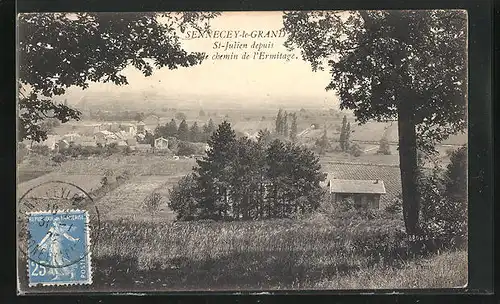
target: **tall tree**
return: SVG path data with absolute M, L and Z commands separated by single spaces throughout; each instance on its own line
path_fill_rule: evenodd
M 257 218 L 259 205 L 261 201 L 261 190 L 264 171 L 266 167 L 264 150 L 259 144 L 245 137 L 240 137 L 235 144 L 235 156 L 230 166 L 232 173 L 230 181 L 231 197 L 231 216 L 235 219 L 244 219 Z
M 282 109 L 279 109 L 275 122 L 275 130 L 276 134 L 281 135 L 283 131 L 283 113 Z
M 197 122 L 195 121 L 192 125 L 189 131 L 189 140 L 193 142 L 198 142 L 202 141 L 202 136 L 201 131 L 199 127 Z
M 209 137 L 212 136 L 213 132 L 217 131 L 216 130 L 216 127 L 212 119 L 213 118 L 210 118 L 207 124 L 204 128 L 204 131 Z
M 182 177 L 180 181 L 172 187 L 169 191 L 169 195 L 170 199 L 168 203 L 169 208 L 175 212 L 177 220 L 191 220 L 196 218 L 199 214 L 201 209 L 196 195 L 199 191 L 197 182 L 195 177 L 193 174 L 189 174 L 189 175 Z
M 51 97 L 64 94 L 69 87 L 76 86 L 85 89 L 92 82 L 111 82 L 117 85 L 128 84 L 127 78 L 121 73 L 127 66 L 134 66 L 146 76 L 151 75 L 154 68 L 166 67 L 170 69 L 193 66 L 201 62 L 204 56 L 199 53 L 188 53 L 181 46 L 177 30 L 185 31 L 187 27 L 208 28 L 208 21 L 219 13 L 130 13 L 83 13 L 24 13 L 18 15 L 19 59 L 18 73 L 19 77 L 19 140 L 28 139 L 39 141 L 47 139 L 46 133 L 39 127 L 39 122 L 49 117 L 56 118 L 63 123 L 72 119 L 79 120 L 81 112 L 63 104 L 56 104 Z M 153 65 L 145 59 L 152 59 Z M 160 16 L 165 22 L 161 22 Z
M 464 129 L 466 125 L 467 61 L 467 16 L 465 11 L 455 10 L 408 10 L 404 11 L 305 12 L 287 12 L 284 16 L 284 29 L 289 34 L 285 44 L 290 48 L 297 46 L 302 50 L 303 58 L 311 63 L 313 70 L 322 69 L 326 60 L 333 79 L 326 89 L 336 91 L 341 100 L 340 109 L 352 109 L 360 124 L 372 120 L 382 121 L 398 119 L 399 151 L 402 186 L 403 208 L 406 230 L 411 235 L 419 232 L 419 192 L 417 186 L 417 148 L 432 154 L 436 143 Z
M 205 218 L 219 219 L 227 216 L 229 209 L 230 182 L 232 175 L 232 167 L 227 165 L 234 159 L 235 151 L 236 135 L 229 122 L 223 121 L 209 139 L 208 144 L 209 148 L 206 155 L 201 160 L 197 160 L 198 167 L 196 168 L 195 177 L 200 188 L 199 198 L 202 215 Z
M 262 146 L 267 146 L 272 140 L 272 135 L 270 131 L 267 128 L 262 130 L 262 129 L 258 131 L 257 140 Z
M 350 147 L 350 139 L 351 131 L 350 122 L 348 122 L 345 131 L 345 141 L 344 146 L 346 151 L 349 151 Z
M 162 136 L 167 137 L 177 137 L 177 132 L 178 130 L 176 122 L 174 119 L 170 119 L 172 120 L 167 124 L 165 125 L 164 132 L 162 135 Z
M 291 116 L 292 120 L 290 130 L 290 138 L 292 142 L 295 142 L 297 138 L 298 131 L 297 126 L 297 117 L 296 113 L 291 114 Z
M 186 121 L 184 120 L 183 119 L 179 125 L 177 132 L 177 138 L 182 141 L 188 141 L 189 139 L 189 127 Z
M 342 122 L 342 123 L 339 140 L 340 147 L 342 151 L 346 151 L 346 143 L 347 119 L 345 115 L 344 116 Z
M 282 134 L 286 139 L 288 136 L 289 131 L 288 120 L 288 115 L 286 111 L 285 110 L 283 117 Z
M 325 125 L 324 131 L 322 137 L 318 140 L 317 145 L 319 149 L 319 153 L 320 155 L 324 155 L 328 146 L 328 143 L 327 130 Z

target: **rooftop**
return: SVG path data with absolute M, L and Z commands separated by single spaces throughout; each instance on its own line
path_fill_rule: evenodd
M 385 194 L 386 192 L 385 186 L 383 180 L 350 180 L 334 179 L 330 181 L 330 192 L 335 193 L 355 193 L 378 194 Z
M 389 204 L 401 194 L 401 183 L 399 166 L 395 165 L 381 165 L 373 164 L 351 163 L 329 162 L 322 162 L 322 166 L 323 172 L 327 173 L 327 178 L 325 181 L 325 186 L 329 180 L 337 179 L 356 180 L 373 180 L 378 179 L 383 181 L 386 190 L 386 194 L 381 196 L 381 208 L 383 208 Z

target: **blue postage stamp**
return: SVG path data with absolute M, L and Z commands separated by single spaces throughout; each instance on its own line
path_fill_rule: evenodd
M 42 212 L 33 212 L 29 214 L 28 223 L 28 266 L 29 286 L 44 285 L 57 285 L 90 284 L 92 279 L 91 269 L 89 218 L 87 211 L 81 210 L 62 210 L 64 211 Z

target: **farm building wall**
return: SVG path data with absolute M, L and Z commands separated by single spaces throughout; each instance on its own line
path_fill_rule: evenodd
M 374 194 L 352 193 L 332 193 L 331 196 L 332 201 L 339 203 L 347 199 L 352 199 L 356 205 L 362 208 L 378 209 L 380 205 L 380 200 L 381 194 Z

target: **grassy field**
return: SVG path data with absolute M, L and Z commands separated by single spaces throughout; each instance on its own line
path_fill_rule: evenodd
M 195 159 L 183 159 L 175 160 L 168 156 L 139 154 L 135 155 L 129 155 L 115 154 L 108 157 L 103 156 L 99 157 L 72 159 L 59 165 L 50 160 L 50 156 L 32 155 L 17 167 L 21 170 L 30 171 L 50 171 L 68 174 L 83 174 L 102 175 L 108 170 L 112 170 L 116 174 L 120 174 L 126 171 L 132 176 L 139 175 L 163 175 L 167 176 L 183 174 L 191 170 L 196 163 Z
M 17 173 L 17 175 L 18 183 L 22 183 L 30 180 L 35 179 L 46 174 L 50 172 L 51 171 L 41 171 L 23 170 L 19 170 Z
M 377 265 L 361 270 L 353 272 L 348 275 L 337 275 L 329 279 L 317 283 L 314 287 L 324 289 L 375 289 L 381 286 L 387 289 L 421 289 L 448 288 L 465 287 L 467 284 L 468 273 L 467 260 L 467 251 L 452 251 L 434 255 L 422 259 L 410 261 L 405 263 L 399 267 L 391 268 Z
M 100 188 L 102 176 L 101 175 L 83 174 L 68 174 L 57 172 L 52 172 L 43 175 L 37 178 L 18 184 L 17 189 L 18 196 L 21 196 L 34 187 L 49 181 L 62 181 L 75 184 L 80 187 L 84 190 L 89 193 L 99 188 Z M 45 187 L 39 187 L 41 188 L 36 188 L 32 191 L 30 191 L 30 197 L 40 197 L 44 195 L 46 191 L 50 190 Z
M 104 221 L 101 225 L 101 230 L 96 249 L 93 253 L 93 269 L 94 281 L 92 290 L 120 291 L 227 290 L 245 289 L 250 290 L 326 289 L 433 288 L 449 288 L 463 286 L 467 281 L 467 268 L 466 251 L 410 254 L 411 245 L 404 237 L 401 219 L 382 213 L 369 217 L 356 216 L 350 213 L 334 215 L 326 213 L 318 213 L 311 216 L 298 219 L 234 222 L 167 222 L 133 221 L 126 219 Z M 68 287 L 65 291 L 80 290 L 90 290 L 88 286 Z
M 104 219 L 112 219 L 127 218 L 135 221 L 142 220 L 152 220 L 156 221 L 161 219 L 165 220 L 173 220 L 175 216 L 167 206 L 165 201 L 168 197 L 168 191 L 182 176 L 139 176 L 131 179 L 103 196 L 97 203 L 100 212 Z M 152 217 L 147 210 L 142 207 L 142 203 L 147 196 L 155 191 L 162 196 L 162 200 L 160 210 Z

